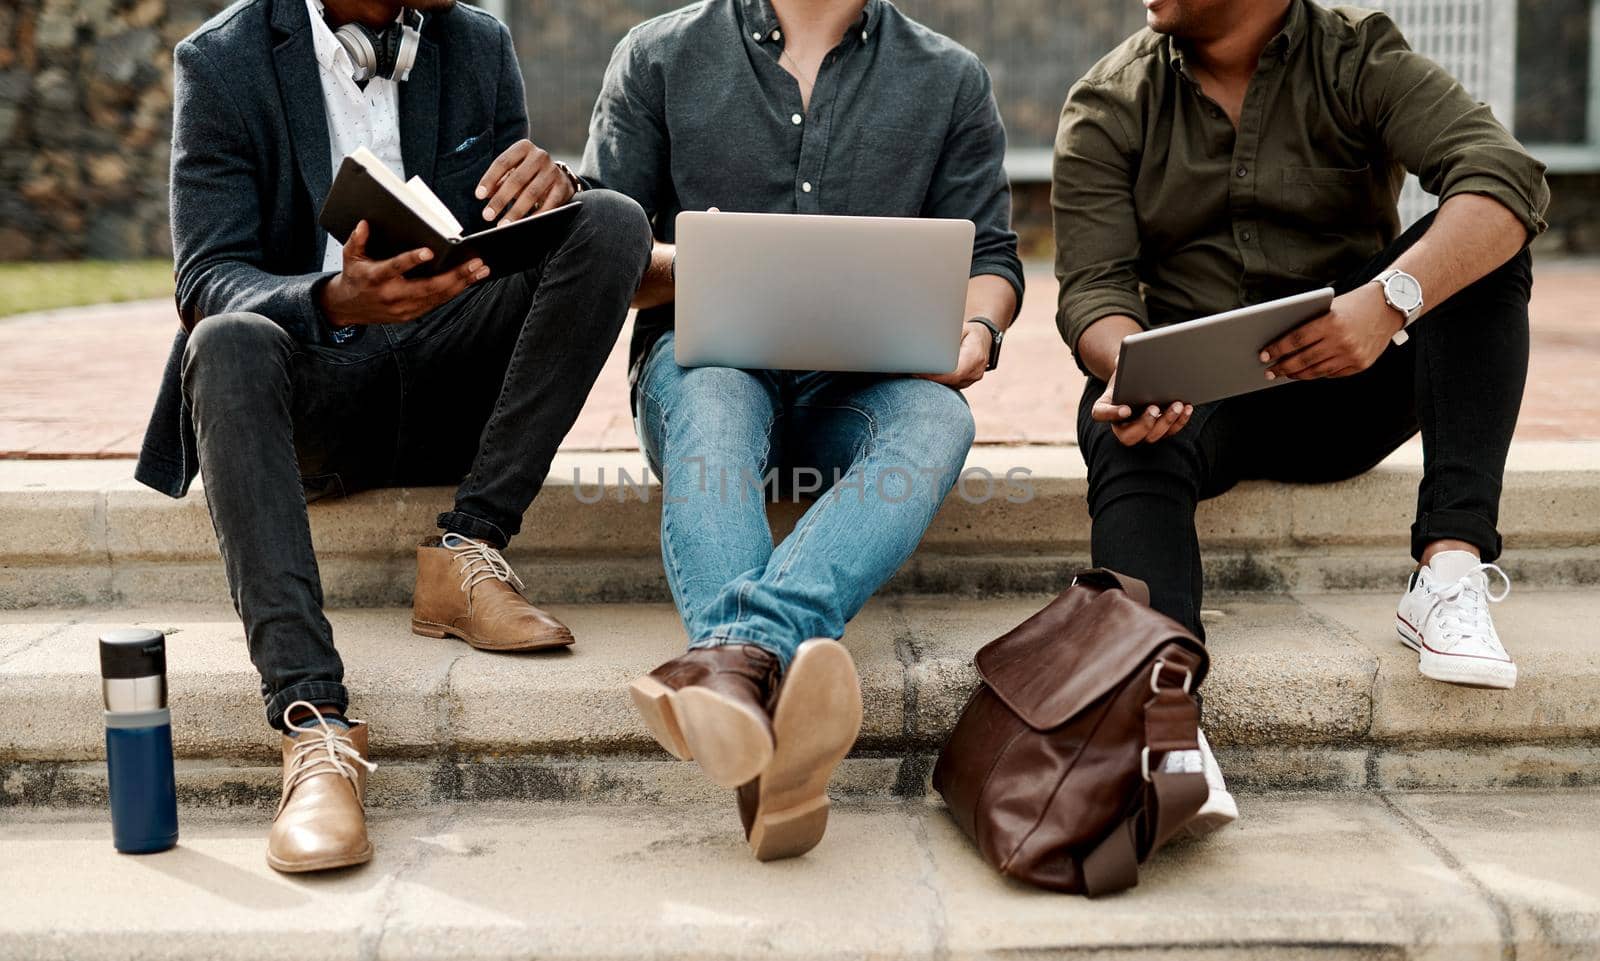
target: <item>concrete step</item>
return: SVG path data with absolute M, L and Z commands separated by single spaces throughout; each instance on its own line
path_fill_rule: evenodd
M 0 608 L 76 606 L 115 601 L 133 604 L 225 603 L 227 595 L 202 494 L 176 502 L 134 483 L 128 461 L 0 461 Z M 1420 449 L 1412 444 L 1363 477 L 1336 484 L 1311 486 L 1249 483 L 1202 507 L 1200 523 L 1211 585 L 1218 590 L 1322 591 L 1389 590 L 1406 569 L 1409 533 L 1420 470 Z M 1083 463 L 1073 447 L 979 447 L 969 459 L 969 475 L 936 519 L 917 553 L 888 588 L 891 593 L 953 593 L 976 596 L 1060 589 L 1065 573 L 1086 563 L 1089 533 Z M 658 541 L 659 487 L 619 486 L 619 469 L 636 482 L 646 475 L 638 452 L 561 454 L 510 555 L 540 601 L 665 601 Z M 1600 584 L 1600 443 L 1529 443 L 1515 447 L 1506 479 L 1501 522 L 1510 550 L 1503 562 L 1521 584 L 1551 587 Z M 408 604 L 414 578 L 414 546 L 451 502 L 449 489 L 381 490 L 313 505 L 310 513 L 327 598 L 336 607 Z M 773 525 L 780 535 L 793 525 L 801 507 L 788 503 L 773 506 Z M 1028 470 L 1027 488 L 1006 478 L 1015 469 Z
M 1204 690 L 1206 725 L 1228 775 L 1240 786 L 1279 789 L 1473 789 L 1600 784 L 1600 590 L 1517 591 L 1494 615 L 1520 666 L 1520 682 L 1511 693 L 1466 689 L 1425 680 L 1393 631 L 1393 595 L 1221 596 L 1209 614 L 1213 670 Z M 547 656 L 506 656 L 473 651 L 460 642 L 413 637 L 404 609 L 355 609 L 331 613 L 357 715 L 372 721 L 375 755 L 383 766 L 373 780 L 374 803 L 408 805 L 464 799 L 669 800 L 715 796 L 691 765 L 673 763 L 655 746 L 631 709 L 625 684 L 683 649 L 683 629 L 669 605 L 608 604 L 555 607 L 580 640 L 574 651 Z M 264 720 L 240 625 L 227 609 L 116 609 L 0 612 L 0 805 L 91 802 L 104 794 L 103 743 L 95 637 L 109 626 L 147 625 L 168 631 L 170 683 L 182 790 L 195 803 L 271 805 L 277 793 L 277 745 Z M 1045 603 L 1043 595 L 966 601 L 903 595 L 875 600 L 851 626 L 845 640 L 857 659 L 866 704 L 863 736 L 836 785 L 842 795 L 922 797 L 932 760 L 976 681 L 970 658 L 981 645 L 1016 625 Z
M 0 882 L 8 907 L 0 916 L 0 957 L 11 959 L 353 959 L 693 959 L 1139 959 L 1198 958 L 1212 961 L 1584 959 L 1600 956 L 1600 863 L 1574 852 L 1600 849 L 1600 798 L 1592 792 L 1241 797 L 1241 822 L 1205 840 L 1168 847 L 1145 871 L 1138 888 L 1097 901 L 1028 889 L 994 875 L 938 806 L 917 802 L 835 806 L 825 842 L 803 859 L 763 865 L 749 857 L 731 803 L 604 806 L 505 804 L 439 807 L 425 812 L 376 812 L 370 822 L 378 857 L 367 867 L 316 877 L 278 876 L 263 863 L 264 816 L 185 814 L 180 847 L 155 856 L 116 856 L 101 811 L 32 812 L 0 822 Z

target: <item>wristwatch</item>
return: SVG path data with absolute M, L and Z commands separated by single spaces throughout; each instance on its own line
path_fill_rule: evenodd
M 991 334 L 991 346 L 986 371 L 992 371 L 997 368 L 1001 350 L 1004 334 L 993 321 L 985 317 L 980 316 L 967 319 L 967 323 L 974 323 L 979 324 L 988 329 Z
M 585 183 L 572 171 L 568 165 L 560 161 L 556 161 L 555 165 L 568 181 L 575 194 L 583 192 L 586 188 Z
M 1381 285 L 1386 303 L 1404 316 L 1403 327 L 1391 338 L 1395 345 L 1403 345 L 1409 339 L 1406 329 L 1413 324 L 1421 313 L 1424 303 L 1420 283 L 1411 275 L 1401 270 L 1391 268 L 1377 275 L 1372 282 Z

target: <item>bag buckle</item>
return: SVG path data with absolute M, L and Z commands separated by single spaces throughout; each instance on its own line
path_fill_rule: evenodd
M 1153 666 L 1150 684 L 1152 692 L 1159 694 L 1160 690 L 1159 681 L 1162 668 L 1167 665 L 1164 660 L 1158 659 Z M 1185 677 L 1181 688 L 1185 694 L 1190 693 L 1194 673 L 1185 667 Z

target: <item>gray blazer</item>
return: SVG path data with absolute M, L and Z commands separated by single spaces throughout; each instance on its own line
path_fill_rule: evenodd
M 239 0 L 177 45 L 175 52 L 175 99 L 170 194 L 178 312 L 182 326 L 175 339 L 134 476 L 141 482 L 172 497 L 183 497 L 198 469 L 192 425 L 182 394 L 180 373 L 188 332 L 206 316 L 251 311 L 272 319 L 303 343 L 324 343 L 326 326 L 314 302 L 315 287 L 329 275 L 321 270 L 327 236 L 316 221 L 331 183 L 330 146 L 306 0 Z M 523 80 L 507 29 L 487 13 L 460 4 L 427 17 L 415 67 L 399 93 L 405 176 L 421 175 L 462 223 L 474 223 L 476 183 L 496 155 L 529 132 Z

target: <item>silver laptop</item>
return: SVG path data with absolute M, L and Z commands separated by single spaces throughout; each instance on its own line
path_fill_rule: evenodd
M 976 229 L 970 221 L 771 214 L 682 212 L 676 222 L 675 356 L 681 367 L 718 366 L 739 368 L 900 373 L 947 373 L 956 368 Z
M 1137 408 L 1180 401 L 1201 404 L 1293 382 L 1286 378 L 1266 380 L 1267 365 L 1259 360 L 1261 350 L 1285 333 L 1329 311 L 1335 291 L 1326 288 L 1126 336 L 1122 342 L 1113 403 Z

